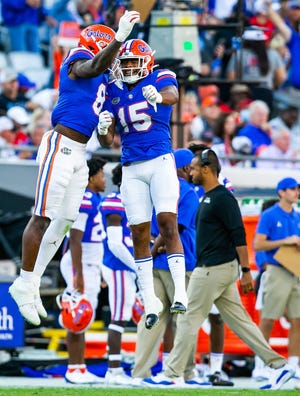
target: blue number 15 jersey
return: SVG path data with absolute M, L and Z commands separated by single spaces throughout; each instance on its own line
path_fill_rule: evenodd
M 107 110 L 113 114 L 116 122 L 116 130 L 120 133 L 122 146 L 122 155 L 121 160 L 122 164 L 153 159 L 161 155 L 172 152 L 171 136 L 170 131 L 170 122 L 172 106 L 168 105 L 157 104 L 157 112 L 154 108 L 144 97 L 142 93 L 142 88 L 148 85 L 154 85 L 158 91 L 167 86 L 178 86 L 175 73 L 165 69 L 160 69 L 153 72 L 141 80 L 130 91 L 126 84 L 113 83 L 108 85 L 107 90 L 107 95 L 103 110 Z

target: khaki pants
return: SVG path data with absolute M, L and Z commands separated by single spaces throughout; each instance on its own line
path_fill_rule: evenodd
M 132 377 L 137 378 L 151 377 L 151 368 L 157 363 L 160 345 L 168 322 L 171 318 L 169 311 L 171 305 L 173 301 L 174 293 L 174 285 L 170 271 L 165 270 L 161 270 L 154 268 L 153 271 L 155 292 L 157 296 L 162 302 L 164 307 L 160 317 L 159 323 L 150 330 L 145 328 L 145 316 L 142 317 L 137 327 L 137 337 L 135 355 L 135 364 L 132 373 Z M 191 274 L 191 272 L 186 272 L 186 285 Z
M 197 267 L 193 272 L 189 282 L 187 291 L 188 297 L 188 308 L 186 314 L 179 316 L 177 320 L 177 328 L 174 342 L 174 346 L 168 359 L 165 374 L 170 377 L 184 376 L 186 380 L 191 376 L 188 365 L 190 361 L 190 354 L 193 351 L 197 341 L 198 331 L 202 324 L 209 314 L 212 304 L 215 303 L 223 319 L 232 330 L 268 365 L 275 368 L 280 367 L 287 362 L 284 358 L 272 350 L 259 329 L 248 314 L 242 305 L 236 283 L 239 276 L 238 264 L 236 260 L 217 266 L 202 268 Z

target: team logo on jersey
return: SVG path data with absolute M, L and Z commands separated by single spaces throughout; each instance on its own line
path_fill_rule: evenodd
M 65 154 L 66 155 L 70 155 L 72 152 L 72 150 L 66 147 L 64 147 L 61 149 L 61 153 Z
M 116 105 L 117 104 L 120 102 L 120 98 L 118 96 L 117 98 L 113 98 L 112 100 L 112 104 Z

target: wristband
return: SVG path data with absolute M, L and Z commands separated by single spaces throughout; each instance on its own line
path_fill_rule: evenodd
M 249 267 L 242 267 L 241 270 L 243 273 L 246 273 L 251 271 Z

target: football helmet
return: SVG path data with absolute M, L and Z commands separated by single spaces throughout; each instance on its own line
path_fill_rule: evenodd
M 100 24 L 96 24 L 87 27 L 81 31 L 79 39 L 78 46 L 82 46 L 86 48 L 95 54 L 96 54 L 104 48 L 114 40 L 115 34 L 114 30 L 107 26 Z
M 120 61 L 120 74 L 119 78 L 123 81 L 129 84 L 132 84 L 141 79 L 145 77 L 153 71 L 154 63 L 154 52 L 148 44 L 144 41 L 140 39 L 133 39 L 125 42 L 121 48 L 118 57 Z M 131 59 L 138 60 L 138 64 L 134 67 L 124 67 L 121 61 Z
M 65 289 L 63 293 L 57 296 L 56 301 L 61 311 L 59 317 L 59 322 L 62 327 L 74 333 L 81 333 L 85 331 L 91 324 L 93 320 L 94 316 L 94 312 L 90 302 L 88 300 L 86 295 L 81 293 L 77 290 L 71 290 Z

